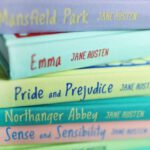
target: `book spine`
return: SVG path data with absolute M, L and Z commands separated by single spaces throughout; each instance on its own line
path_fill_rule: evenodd
M 150 44 L 148 40 L 143 40 L 143 38 L 148 39 L 150 38 L 150 31 L 140 31 L 138 32 L 125 32 L 121 34 L 114 34 L 107 36 L 101 36 L 101 32 L 98 36 L 90 36 L 90 33 L 87 33 L 88 36 L 84 38 L 79 38 L 67 40 L 55 41 L 48 41 L 43 43 L 41 42 L 33 44 L 15 45 L 9 46 L 10 66 L 10 75 L 11 79 L 15 79 L 27 77 L 34 76 L 47 73 L 58 72 L 72 69 L 79 68 L 101 64 L 107 63 L 115 61 L 119 61 L 131 59 L 136 58 L 149 56 L 149 50 Z
M 66 0 L 63 1 L 63 3 L 58 0 L 44 0 L 46 1 L 39 0 L 36 3 L 29 0 L 25 1 L 21 0 L 22 1 L 16 0 L 14 1 L 8 0 L 0 2 L 0 33 L 24 33 L 54 31 L 75 31 L 107 29 L 146 29 L 150 27 L 150 17 L 149 8 L 150 2 L 146 0 L 139 0 L 135 2 L 134 0 L 127 1 L 111 0 L 107 1 L 103 0 L 102 1 L 92 0 L 93 1 L 87 0 L 77 0 L 73 2 L 69 2 Z
M 60 105 L 55 105 L 39 107 L 28 107 L 4 109 L 0 109 L 1 118 L 0 119 L 0 126 L 14 126 L 33 125 L 37 125 L 58 124 L 65 124 L 78 123 L 99 122 L 104 122 L 121 121 L 142 120 L 150 120 L 150 116 L 149 109 L 150 105 L 149 101 L 149 97 L 144 98 L 144 97 L 139 98 L 135 97 L 137 98 L 124 98 L 109 100 L 105 103 L 102 99 L 102 101 L 94 101 L 82 103 L 83 102 L 77 103 L 67 103 L 63 105 L 59 104 Z
M 125 150 L 143 150 L 144 147 L 148 148 L 149 147 L 150 147 L 149 139 L 132 139 L 128 140 L 113 140 L 113 141 L 89 142 L 72 143 L 62 144 L 37 144 L 16 145 L 0 146 L 1 149 L 6 150 L 19 150 L 25 148 L 23 149 L 31 150 L 35 150 L 33 149 L 39 150 L 43 149 L 44 150 L 51 150 L 49 149 L 58 150 L 83 150 L 81 149 L 88 150 L 107 150 L 112 150 L 116 149 Z
M 68 124 L 60 125 L 56 125 L 34 126 L 24 126 L 16 127 L 18 126 L 12 127 L 0 127 L 1 134 L 0 137 L 0 145 L 25 144 L 46 143 L 57 143 L 76 142 L 95 141 L 116 140 L 134 139 L 145 138 L 150 138 L 150 121 L 132 121 L 130 122 L 122 122 L 94 123 L 74 124 L 66 125 Z
M 0 108 L 23 106 L 35 105 L 46 104 L 59 103 L 66 102 L 81 101 L 98 99 L 99 100 L 105 98 L 119 97 L 134 96 L 138 96 L 149 95 L 150 83 L 150 66 L 125 67 L 121 67 L 94 69 L 74 70 L 74 71 L 52 74 L 46 75 L 42 77 L 30 78 L 22 80 L 11 81 L 3 80 L 0 81 L 0 91 L 4 91 L 0 93 Z M 59 87 L 58 85 L 59 82 Z

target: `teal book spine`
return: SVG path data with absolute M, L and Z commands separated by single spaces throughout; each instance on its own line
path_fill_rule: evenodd
M 36 107 L 32 106 L 28 107 L 22 107 L 14 108 L 0 109 L 0 115 L 1 113 L 0 122 L 0 126 L 15 126 L 38 125 L 59 124 L 64 124 L 81 123 L 108 122 L 121 121 L 142 120 L 150 120 L 150 102 L 149 104 L 150 97 L 134 97 L 130 98 L 126 97 L 127 98 L 117 98 L 105 100 L 97 101 L 90 101 L 84 102 L 86 101 L 79 102 L 65 103 L 49 105 L 38 106 Z
M 65 33 L 53 35 L 32 36 L 28 37 L 20 38 L 7 35 L 4 36 L 6 45 L 6 49 L 1 50 L 1 53 L 6 57 L 4 57 L 7 61 L 9 65 L 9 75 L 11 79 L 16 79 L 28 77 L 35 76 L 47 73 L 57 72 L 79 68 L 91 66 L 99 64 L 110 63 L 110 62 L 126 60 L 136 58 L 149 56 L 150 52 L 150 42 L 146 39 L 150 39 L 150 31 L 144 30 L 146 31 L 120 31 L 116 32 L 112 31 L 104 32 L 100 31 L 96 32 L 70 33 Z M 8 50 L 8 57 L 4 52 Z

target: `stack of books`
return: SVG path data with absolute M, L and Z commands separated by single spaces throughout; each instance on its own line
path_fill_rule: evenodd
M 149 12 L 150 1 L 146 0 L 130 1 L 111 0 L 105 1 L 90 0 L 74 1 L 65 0 L 61 1 L 57 0 L 1 0 L 0 5 L 0 104 L 0 149 L 5 150 L 18 150 L 22 149 L 31 150 L 108 150 L 145 150 L 150 148 L 150 89 L 150 29 L 150 10 Z

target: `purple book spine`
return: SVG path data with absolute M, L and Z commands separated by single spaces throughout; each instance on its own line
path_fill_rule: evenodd
M 88 0 L 73 0 L 75 1 L 65 0 L 62 1 L 58 0 L 15 0 L 0 0 L 0 33 L 23 33 L 38 32 L 61 31 L 72 31 L 107 30 L 118 30 L 123 29 L 121 30 L 130 29 L 150 29 L 150 1 L 148 0 Z

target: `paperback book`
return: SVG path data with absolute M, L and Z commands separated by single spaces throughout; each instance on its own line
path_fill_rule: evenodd
M 8 76 L 12 79 L 18 79 L 22 78 L 35 76 L 47 73 L 58 72 L 96 65 L 113 62 L 114 61 L 121 61 L 135 58 L 139 58 L 149 56 L 149 52 L 150 42 L 144 39 L 150 39 L 150 31 L 146 30 L 141 31 L 108 31 L 86 32 L 76 33 L 69 33 L 55 34 L 53 35 L 49 34 L 31 35 L 27 36 L 15 35 L 4 35 L 0 37 L 0 53 L 4 59 L 7 72 Z
M 135 29 L 150 29 L 150 16 L 149 7 L 150 3 L 149 0 L 109 0 L 107 1 L 103 0 L 99 1 L 95 0 L 84 0 L 80 1 L 80 0 L 71 1 L 65 0 L 61 1 L 57 0 L 50 0 L 52 1 L 46 0 L 40 0 L 36 1 L 37 0 L 4 0 L 0 2 L 0 33 L 27 33 L 36 32 L 59 31 L 77 31 L 98 30 L 102 30 L 107 29 L 105 30 Z
M 126 121 L 146 120 L 150 120 L 150 115 L 149 111 L 150 103 L 150 97 L 134 97 L 130 98 L 116 98 L 107 100 L 79 102 L 64 103 L 58 104 L 54 104 L 42 106 L 21 107 L 15 108 L 8 108 L 0 109 L 1 118 L 0 119 L 0 126 L 25 126 L 38 125 L 59 124 L 65 124 L 82 123 L 105 122 Z
M 92 123 L 87 123 L 65 124 L 50 125 L 36 126 L 28 126 L 0 127 L 1 134 L 0 137 L 0 145 L 8 145 L 23 144 L 50 143 L 62 143 L 77 142 L 96 141 L 117 140 L 137 139 L 150 138 L 150 121 L 129 121 L 125 122 L 114 122 Z
M 68 102 L 79 101 L 108 99 L 109 98 L 117 97 L 138 96 L 146 96 L 150 95 L 149 91 L 150 89 L 150 64 L 149 57 L 143 58 L 136 60 L 132 60 L 128 62 L 121 62 L 118 64 L 114 63 L 103 66 L 95 67 L 91 68 L 81 69 L 59 73 L 49 74 L 33 78 L 24 79 L 18 80 L 8 80 L 2 68 L 0 70 L 0 90 L 4 92 L 0 92 L 0 108 L 16 107 L 21 106 L 28 106 L 35 105 L 48 104 Z
M 21 150 L 19 149 L 28 150 L 51 150 L 49 149 L 56 150 L 91 150 L 113 150 L 117 149 L 122 150 L 148 150 L 150 147 L 149 139 L 147 139 L 143 138 L 145 139 L 123 140 L 112 141 L 90 142 L 84 142 L 76 143 L 58 144 L 35 144 L 21 145 L 17 145 L 9 146 L 11 145 L 5 146 L 0 146 L 0 149 L 7 150 Z

